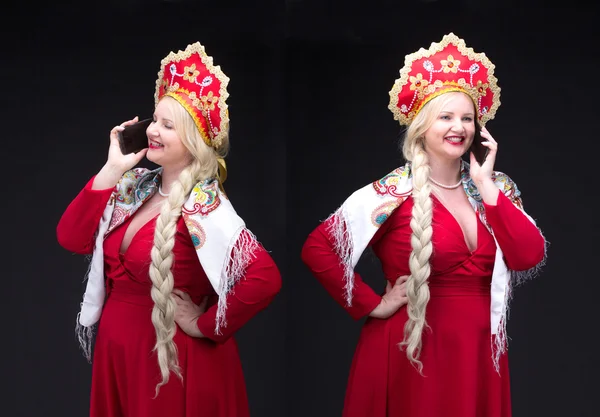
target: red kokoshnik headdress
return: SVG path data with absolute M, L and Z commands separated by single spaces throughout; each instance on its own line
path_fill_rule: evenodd
M 171 52 L 162 60 L 156 83 L 155 98 L 155 106 L 163 96 L 170 96 L 179 102 L 191 115 L 206 144 L 217 149 L 221 145 L 223 138 L 228 135 L 229 125 L 228 107 L 226 103 L 228 96 L 227 87 L 229 79 L 221 70 L 219 66 L 213 65 L 213 58 L 207 55 L 204 48 L 200 43 L 196 42 L 187 46 L 186 50 L 175 53 Z
M 450 32 L 438 43 L 432 43 L 428 50 L 422 48 L 411 54 L 406 55 L 404 67 L 400 71 L 400 78 L 396 80 L 390 94 L 390 103 L 388 107 L 394 115 L 394 119 L 399 121 L 401 125 L 409 125 L 416 115 L 428 101 L 444 93 L 456 91 L 468 94 L 474 102 L 480 123 L 483 127 L 488 120 L 493 119 L 500 104 L 500 88 L 494 75 L 494 66 L 484 53 L 476 53 L 470 48 L 466 46 L 464 41 Z

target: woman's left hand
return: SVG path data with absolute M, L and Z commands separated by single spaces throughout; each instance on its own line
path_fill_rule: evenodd
M 491 179 L 493 171 L 498 148 L 498 144 L 485 127 L 483 127 L 481 131 L 481 135 L 485 140 L 481 143 L 489 150 L 483 165 L 480 165 L 471 151 L 470 155 L 470 177 L 477 183 L 481 183 L 488 179 Z
M 206 311 L 208 300 L 208 296 L 205 296 L 202 300 L 199 305 L 196 305 L 188 294 L 178 289 L 174 289 L 173 292 L 177 307 L 175 313 L 175 321 L 184 332 L 190 336 L 200 338 L 204 336 L 197 326 L 197 319 Z

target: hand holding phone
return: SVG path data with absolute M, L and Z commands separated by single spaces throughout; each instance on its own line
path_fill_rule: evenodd
M 118 132 L 118 136 L 120 148 L 123 155 L 140 152 L 143 149 L 148 148 L 148 140 L 146 130 L 152 121 L 152 119 L 150 118 L 126 126 L 123 130 Z

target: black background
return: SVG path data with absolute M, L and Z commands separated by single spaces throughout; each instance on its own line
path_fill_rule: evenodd
M 109 128 L 136 115 L 144 118 L 152 113 L 155 80 L 162 57 L 198 40 L 230 78 L 231 145 L 226 189 L 237 211 L 270 252 L 282 271 L 284 286 L 274 303 L 237 333 L 253 417 L 340 416 L 349 368 L 362 321 L 354 321 L 331 300 L 298 258 L 304 238 L 353 191 L 403 164 L 398 147 L 399 127 L 388 110 L 389 92 L 406 55 L 452 31 L 477 52 L 485 52 L 495 65 L 503 104 L 487 127 L 500 144 L 496 168 L 511 175 L 521 189 L 526 209 L 537 221 L 549 241 L 548 262 L 539 278 L 516 290 L 509 322 L 511 379 L 514 417 L 596 416 L 597 353 L 596 344 L 598 276 L 594 266 L 597 232 L 595 176 L 598 156 L 598 95 L 596 6 L 566 5 L 552 7 L 531 1 L 324 1 L 308 0 L 227 2 L 114 0 L 106 2 L 62 4 L 5 3 L 2 15 L 2 97 L 5 239 L 7 273 L 3 307 L 7 329 L 3 333 L 4 356 L 2 416 L 84 416 L 88 414 L 91 368 L 79 351 L 73 330 L 83 288 L 84 258 L 67 253 L 56 244 L 55 227 L 67 204 L 105 161 Z M 378 262 L 367 253 L 357 269 L 377 291 L 384 287 Z

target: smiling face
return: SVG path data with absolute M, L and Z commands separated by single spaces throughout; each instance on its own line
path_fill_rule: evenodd
M 156 107 L 154 113 L 152 122 L 148 127 L 146 131 L 149 142 L 149 149 L 146 155 L 147 159 L 163 167 L 176 168 L 182 168 L 188 165 L 192 161 L 192 156 L 179 137 L 174 122 L 174 118 L 170 109 L 165 100 L 161 100 Z
M 444 94 L 437 98 L 432 100 L 429 104 L 444 97 L 446 102 L 440 109 L 439 113 L 424 135 L 425 139 L 425 148 L 430 158 L 446 160 L 455 160 L 460 158 L 469 150 L 475 134 L 475 119 L 476 115 L 472 99 L 464 93 L 456 92 Z

